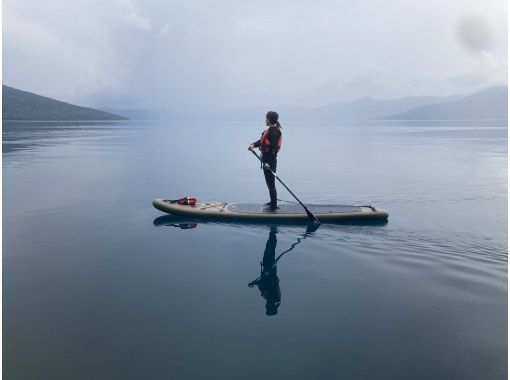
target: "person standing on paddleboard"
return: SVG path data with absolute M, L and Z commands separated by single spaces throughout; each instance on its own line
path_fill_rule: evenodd
M 252 150 L 255 148 L 259 148 L 262 154 L 261 156 L 263 164 L 262 166 L 266 183 L 269 190 L 270 202 L 266 203 L 264 211 L 273 212 L 278 211 L 277 202 L 277 193 L 275 183 L 275 175 L 271 172 L 276 172 L 277 162 L 277 155 L 281 147 L 282 139 L 281 125 L 278 120 L 279 114 L 273 111 L 269 111 L 266 116 L 266 126 L 268 127 L 262 134 L 260 139 L 249 146 L 248 149 Z

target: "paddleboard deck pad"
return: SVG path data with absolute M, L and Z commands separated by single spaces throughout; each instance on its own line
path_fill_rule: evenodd
M 179 204 L 174 201 L 162 199 L 157 199 L 153 201 L 153 206 L 157 209 L 164 212 L 175 215 L 205 218 L 227 219 L 234 220 L 263 220 L 274 221 L 278 220 L 287 221 L 308 221 L 308 216 L 301 205 L 292 203 L 278 203 L 278 211 L 272 212 L 264 211 L 265 206 L 261 204 L 247 203 L 230 203 L 218 201 L 204 202 L 198 202 L 194 205 L 185 205 Z M 370 206 L 340 205 L 314 204 L 310 205 L 306 204 L 307 208 L 322 222 L 327 221 L 385 220 L 390 216 L 387 211 Z

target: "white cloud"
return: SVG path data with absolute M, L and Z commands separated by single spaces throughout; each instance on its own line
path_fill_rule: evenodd
M 508 69 L 507 71 L 508 64 L 507 60 L 497 60 L 489 53 L 481 50 L 476 56 L 476 61 L 471 66 L 459 71 L 444 73 L 423 73 L 413 82 L 416 87 L 421 88 L 421 93 L 430 93 L 447 94 L 460 93 L 462 94 L 474 92 L 484 88 L 495 86 L 507 85 Z
M 171 35 L 172 27 L 172 23 L 168 22 L 166 22 L 161 28 L 157 34 L 157 37 L 167 37 Z
M 150 19 L 140 16 L 138 9 L 132 1 L 117 1 L 109 2 L 91 1 L 70 6 L 64 1 L 52 0 L 47 7 L 39 7 L 38 13 L 33 13 L 28 1 L 4 2 L 4 66 L 6 82 L 24 89 L 72 102 L 89 105 L 99 105 L 98 100 L 107 101 L 126 97 L 137 84 L 133 74 L 140 48 L 150 36 L 147 32 L 150 28 Z M 125 44 L 136 52 L 131 58 Z
M 369 95 L 380 98 L 398 97 L 407 95 L 455 93 L 506 80 L 507 39 L 506 1 L 495 0 L 478 12 L 478 0 L 451 0 L 447 8 L 441 0 L 412 3 L 403 0 L 352 2 L 348 3 L 325 0 L 315 2 L 287 1 L 229 2 L 225 1 L 129 0 L 70 2 L 63 0 L 46 0 L 43 7 L 36 0 L 4 0 L 4 43 L 4 81 L 8 84 L 81 104 L 116 106 L 190 108 L 196 107 L 225 108 L 256 104 L 319 104 Z M 483 14 L 482 23 L 470 21 L 464 15 Z M 490 24 L 490 33 L 483 29 Z
M 138 29 L 145 30 L 151 30 L 151 20 L 148 18 L 141 15 L 139 10 L 133 1 L 119 1 L 120 8 L 124 8 L 124 12 L 121 12 L 121 17 L 125 25 L 133 27 Z
M 444 82 L 453 84 L 462 88 L 475 89 L 497 85 L 507 84 L 507 61 L 497 61 L 489 52 L 482 51 L 480 54 L 480 62 L 474 69 L 454 75 L 450 78 L 447 78 Z
M 316 104 L 332 103 L 337 101 L 350 100 L 366 96 L 376 96 L 382 91 L 388 88 L 392 84 L 388 82 L 385 70 L 380 66 L 373 62 L 364 62 L 352 69 L 337 70 L 326 73 L 316 81 L 312 82 L 309 91 L 314 94 L 317 100 Z

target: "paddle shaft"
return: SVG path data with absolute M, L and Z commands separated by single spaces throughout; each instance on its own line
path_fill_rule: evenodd
M 270 171 L 275 177 L 287 190 L 297 201 L 304 209 L 310 221 L 315 223 L 320 224 L 319 220 L 314 216 L 311 212 L 299 199 L 286 185 L 275 173 L 272 169 L 268 168 L 270 169 L 265 169 Z M 257 157 L 257 159 L 263 164 L 265 164 L 260 156 L 252 149 L 249 150 Z

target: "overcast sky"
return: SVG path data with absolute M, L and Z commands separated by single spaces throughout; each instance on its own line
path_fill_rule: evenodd
M 443 0 L 280 1 L 106 0 L 73 1 L 65 0 L 3 0 L 3 83 L 11 86 L 82 105 L 130 108 L 208 109 L 263 105 L 317 105 L 369 96 L 382 99 L 416 95 L 445 95 L 473 92 L 481 88 L 507 83 L 507 1 Z

